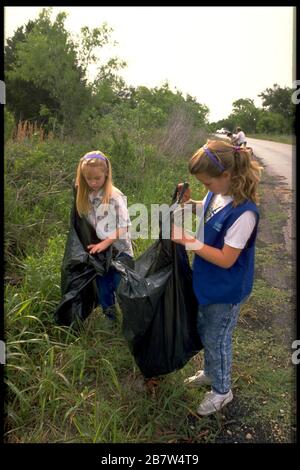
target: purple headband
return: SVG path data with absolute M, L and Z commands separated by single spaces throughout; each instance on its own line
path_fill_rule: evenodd
M 214 154 L 210 151 L 206 145 L 204 145 L 203 148 L 206 154 L 215 165 L 222 171 L 226 170 L 225 169 L 224 167 L 219 161 Z
M 104 160 L 107 164 L 107 158 L 102 155 L 103 154 L 97 153 L 91 153 L 93 154 L 88 154 L 83 157 L 85 159 L 100 158 L 98 159 Z

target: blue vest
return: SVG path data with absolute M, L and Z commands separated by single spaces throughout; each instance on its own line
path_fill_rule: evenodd
M 209 219 L 204 226 L 204 243 L 210 246 L 217 248 L 222 249 L 224 244 L 224 238 L 227 231 L 233 224 L 245 211 L 250 210 L 256 213 L 257 219 L 256 224 L 250 237 L 245 247 L 232 267 L 228 268 L 223 268 L 205 260 L 195 253 L 193 264 L 193 288 L 199 304 L 232 303 L 238 303 L 252 291 L 254 271 L 255 242 L 259 217 L 258 207 L 252 202 L 247 200 L 234 208 L 231 202 L 228 204 Z M 204 215 L 214 193 L 209 192 L 206 199 L 203 213 Z

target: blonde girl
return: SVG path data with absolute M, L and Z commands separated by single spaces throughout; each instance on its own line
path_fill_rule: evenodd
M 105 251 L 112 245 L 116 257 L 125 256 L 133 258 L 133 253 L 130 236 L 128 228 L 131 224 L 128 212 L 126 198 L 122 192 L 113 185 L 111 164 L 108 158 L 101 151 L 97 150 L 86 153 L 80 160 L 77 169 L 76 180 L 75 184 L 77 189 L 76 202 L 76 208 L 80 217 L 85 217 L 94 228 L 99 239 L 99 243 L 91 244 L 86 247 L 90 254 L 96 254 Z M 104 315 L 110 320 L 114 320 L 116 315 L 115 306 L 115 291 L 120 280 L 120 275 L 112 266 L 106 275 L 96 277 L 99 297 L 99 303 L 103 310 Z

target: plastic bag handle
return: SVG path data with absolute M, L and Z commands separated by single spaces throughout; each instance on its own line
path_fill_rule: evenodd
M 171 200 L 175 201 L 175 199 L 177 204 L 179 204 L 180 203 L 183 196 L 185 192 L 188 188 L 189 187 L 189 183 L 188 182 L 184 182 L 184 183 L 178 196 L 177 201 L 176 199 L 176 195 L 178 191 L 177 188 L 177 184 L 173 195 L 173 199 Z

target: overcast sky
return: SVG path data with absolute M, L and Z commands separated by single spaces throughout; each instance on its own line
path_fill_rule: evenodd
M 200 103 L 206 104 L 210 110 L 209 121 L 214 121 L 227 117 L 232 109 L 232 101 L 241 98 L 252 98 L 258 107 L 262 104 L 257 95 L 275 83 L 284 86 L 292 87 L 293 75 L 293 7 L 215 7 L 54 7 L 52 15 L 53 21 L 60 10 L 69 13 L 64 26 L 73 34 L 79 34 L 81 26 L 98 27 L 105 21 L 113 28 L 112 38 L 118 42 L 118 46 L 101 52 L 101 57 L 107 58 L 117 56 L 127 62 L 127 68 L 120 72 L 128 85 L 154 87 L 161 86 L 167 79 L 172 90 L 178 89 L 185 95 L 190 94 Z M 26 24 L 29 19 L 36 19 L 43 7 L 5 7 L 5 37 L 11 37 L 19 26 Z M 96 69 L 90 68 L 91 78 Z

